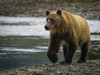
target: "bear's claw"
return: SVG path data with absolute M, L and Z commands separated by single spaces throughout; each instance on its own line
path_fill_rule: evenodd
M 67 64 L 64 62 L 66 61 L 63 61 L 58 64 L 62 65 Z

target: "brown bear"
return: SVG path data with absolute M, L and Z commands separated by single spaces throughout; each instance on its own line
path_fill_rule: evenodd
M 86 62 L 86 56 L 89 48 L 90 42 L 90 34 L 88 25 L 86 21 L 83 17 L 69 13 L 69 12 L 61 10 L 58 10 L 54 12 L 45 11 L 45 15 L 47 16 L 45 28 L 46 30 L 50 30 L 50 43 L 49 48 L 47 54 L 48 57 L 50 61 L 53 61 L 51 62 L 56 63 L 58 59 L 57 54 L 59 50 L 60 45 L 64 46 L 63 47 L 64 59 L 64 61 L 60 62 L 60 64 L 64 64 L 71 63 L 72 61 L 73 54 L 74 54 L 76 49 L 79 48 L 81 49 L 81 55 L 79 61 L 78 59 L 78 63 Z

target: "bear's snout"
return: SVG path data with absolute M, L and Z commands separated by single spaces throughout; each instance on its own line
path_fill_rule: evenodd
M 47 30 L 49 30 L 49 27 L 47 26 L 43 27 Z

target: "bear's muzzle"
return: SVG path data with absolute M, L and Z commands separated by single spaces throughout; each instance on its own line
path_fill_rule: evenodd
M 46 30 L 50 30 L 49 27 L 45 25 L 44 27 Z

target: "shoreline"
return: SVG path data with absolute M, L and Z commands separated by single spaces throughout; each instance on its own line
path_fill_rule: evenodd
M 96 59 L 98 60 L 89 60 L 85 63 L 78 63 L 74 62 L 71 64 L 64 65 L 54 64 L 56 65 L 52 64 L 47 64 L 41 65 L 37 64 L 39 65 L 27 66 L 21 67 L 8 70 L 2 71 L 0 71 L 0 75 L 99 75 L 100 73 L 100 59 Z

